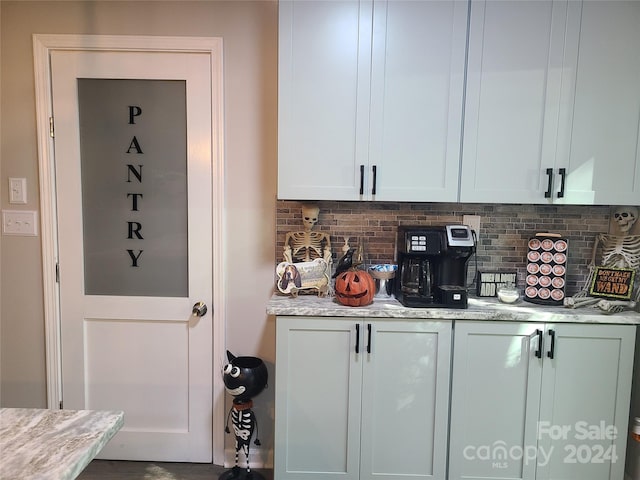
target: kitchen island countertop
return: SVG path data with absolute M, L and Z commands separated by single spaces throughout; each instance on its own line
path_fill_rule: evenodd
M 124 415 L 122 411 L 61 410 L 19 408 L 1 408 L 0 413 L 0 480 L 69 480 L 75 478 L 123 425 Z
M 267 305 L 266 313 L 270 315 L 287 316 L 393 318 L 406 319 L 464 320 L 487 320 L 558 323 L 592 323 L 640 325 L 640 313 L 630 311 L 609 315 L 594 307 L 589 306 L 575 309 L 561 306 L 547 306 L 530 303 L 520 300 L 514 304 L 503 304 L 493 297 L 469 298 L 468 309 L 432 308 L 410 308 L 404 306 L 393 297 L 386 298 L 376 297 L 371 305 L 360 307 L 350 307 L 341 305 L 332 297 L 319 297 L 315 295 L 300 295 L 296 298 L 274 294 Z

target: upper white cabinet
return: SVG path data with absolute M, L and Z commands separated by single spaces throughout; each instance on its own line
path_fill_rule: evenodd
M 283 199 L 488 202 L 493 203 L 640 204 L 640 29 L 640 1 L 613 0 L 480 0 L 462 1 L 402 0 L 282 0 L 279 5 L 279 131 L 278 198 Z
M 514 2 L 473 0 L 470 19 L 469 50 L 460 198 L 464 202 L 601 204 L 637 204 L 640 200 L 639 122 L 640 118 L 640 57 L 636 54 L 640 43 L 640 2 L 610 1 L 549 1 L 539 0 Z
M 568 1 L 536 0 L 512 2 L 496 0 L 486 1 L 472 0 L 469 37 L 469 48 L 460 201 L 465 202 L 544 203 L 546 194 L 551 198 L 557 195 L 560 186 L 554 184 L 552 176 L 557 176 L 556 149 L 561 93 L 564 78 L 571 63 L 564 49 Z
M 458 189 L 468 5 L 462 1 L 296 1 L 284 0 L 279 3 L 279 128 L 278 197 L 284 199 L 421 201 L 457 201 Z
M 582 7 L 576 68 L 575 101 L 569 136 L 561 131 L 559 151 L 563 159 L 568 159 L 566 184 L 568 192 L 564 203 L 595 204 L 640 204 L 640 54 L 640 1 L 583 1 Z
M 278 179 L 278 197 L 282 199 L 357 199 L 360 182 L 359 165 L 368 163 L 366 154 L 368 133 L 369 79 L 371 56 L 371 5 L 361 6 L 359 0 L 330 2 L 322 1 L 279 1 Z

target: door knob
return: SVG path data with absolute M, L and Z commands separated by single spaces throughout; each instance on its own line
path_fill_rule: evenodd
M 200 317 L 204 316 L 207 312 L 207 307 L 205 303 L 201 301 L 194 304 L 192 311 L 192 314 L 196 316 Z

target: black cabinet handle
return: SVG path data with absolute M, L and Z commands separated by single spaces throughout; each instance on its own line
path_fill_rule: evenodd
M 542 350 L 543 338 L 543 334 L 542 330 L 538 329 L 536 329 L 536 334 L 538 337 L 538 347 L 536 351 L 535 352 L 535 356 L 538 358 L 542 358 Z
M 555 349 L 555 331 L 551 329 L 549 330 L 549 334 L 551 337 L 551 342 L 550 349 L 547 353 L 547 357 L 551 359 L 555 358 L 554 357 Z
M 372 325 L 370 324 L 367 325 L 368 333 L 368 338 L 367 349 L 367 353 L 371 353 L 371 347 L 372 329 Z
M 552 168 L 548 168 L 546 169 L 546 173 L 548 176 L 548 186 L 547 190 L 544 194 L 545 198 L 551 198 L 552 192 L 553 171 L 553 169 Z
M 378 166 L 374 165 L 372 167 L 373 178 L 372 195 L 376 195 L 376 189 L 377 171 L 377 167 Z
M 358 354 L 359 354 L 360 335 L 360 325 L 358 324 L 356 324 L 356 336 L 355 353 Z
M 364 165 L 360 165 L 360 189 L 359 191 L 360 195 L 363 195 L 364 191 Z
M 566 172 L 566 168 L 559 168 L 559 173 L 561 177 L 561 187 L 559 192 L 558 193 L 557 197 L 559 198 L 563 198 L 564 196 L 565 184 Z

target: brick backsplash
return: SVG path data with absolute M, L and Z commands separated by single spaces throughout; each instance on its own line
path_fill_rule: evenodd
M 349 241 L 352 246 L 356 245 L 359 239 L 363 240 L 366 264 L 394 263 L 396 233 L 398 224 L 440 225 L 445 224 L 462 224 L 463 215 L 481 215 L 481 223 L 477 248 L 477 264 L 479 270 L 517 270 L 519 288 L 524 284 L 528 238 L 539 232 L 557 233 L 568 239 L 567 281 L 566 292 L 569 297 L 582 288 L 586 280 L 596 233 L 609 232 L 610 206 L 564 206 L 498 204 L 363 202 L 329 201 L 306 202 L 277 200 L 276 220 L 277 232 L 275 258 L 275 263 L 281 262 L 286 232 L 302 230 L 301 207 L 305 205 L 314 205 L 320 208 L 319 221 L 315 229 L 328 232 L 330 236 L 334 261 L 339 257 L 345 237 L 349 237 Z M 473 280 L 475 273 L 475 260 L 472 256 L 469 266 L 468 281 Z

